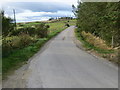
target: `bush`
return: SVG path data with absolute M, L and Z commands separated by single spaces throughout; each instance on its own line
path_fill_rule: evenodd
M 48 29 L 50 26 L 49 25 L 45 25 L 45 23 L 41 23 L 40 25 L 36 25 L 36 34 L 40 37 L 42 38 L 47 37 L 48 33 Z
M 7 37 L 2 40 L 2 48 L 3 56 L 5 56 L 12 52 L 13 50 L 22 48 L 29 45 L 35 41 L 35 39 L 31 37 L 27 34 L 22 34 L 18 36 Z
M 10 34 L 10 36 L 18 36 L 22 30 L 20 27 L 19 29 L 11 31 Z
M 13 48 L 13 41 L 17 41 L 18 38 L 15 36 L 13 37 L 7 37 L 3 39 L 2 40 L 2 50 L 3 54 L 1 55 L 5 56 L 11 52 Z
M 10 35 L 13 36 L 17 36 L 21 34 L 21 33 L 30 34 L 28 35 L 33 36 L 37 35 L 42 38 L 47 37 L 48 33 L 48 29 L 50 26 L 49 25 L 45 25 L 45 23 L 42 23 L 33 27 L 25 27 L 17 29 L 18 30 L 13 30 Z
M 33 42 L 33 40 L 28 34 L 24 34 L 24 33 L 20 35 L 19 36 L 20 40 L 20 44 L 21 46 L 19 47 L 24 47 L 29 45 L 29 44 Z
M 35 28 L 33 27 L 22 27 L 24 28 L 20 28 L 16 30 L 13 30 L 11 33 L 11 35 L 16 36 L 20 35 L 21 33 L 30 34 L 28 35 L 33 36 L 35 33 Z

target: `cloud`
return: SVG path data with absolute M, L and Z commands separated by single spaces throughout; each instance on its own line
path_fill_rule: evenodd
M 3 5 L 4 11 L 5 9 L 5 15 L 7 16 L 11 16 L 9 17 L 13 18 L 13 9 L 15 9 L 16 13 L 16 18 L 17 22 L 28 21 L 34 21 L 43 20 L 47 20 L 51 17 L 61 17 L 70 16 L 74 16 L 72 12 L 72 8 L 73 0 L 68 1 L 66 0 L 64 2 L 60 0 L 56 0 L 56 2 L 52 2 L 55 0 L 48 0 L 50 1 L 46 0 L 45 1 L 43 0 L 41 1 L 41 0 L 38 1 L 40 1 L 42 2 L 8 2 Z M 20 0 L 16 0 L 18 1 Z
M 72 12 L 70 11 L 58 11 L 50 14 L 49 13 L 44 15 L 44 16 L 57 17 L 67 17 L 74 16 Z
M 72 16 L 74 15 L 70 12 L 68 11 L 64 11 L 50 12 L 35 12 L 28 10 L 23 11 L 25 12 L 19 13 L 16 14 L 17 22 L 28 21 L 36 21 L 43 20 L 47 20 L 52 17 L 62 17 L 65 16 L 63 17 L 68 16 Z M 12 16 L 9 16 L 13 18 L 13 14 Z
M 21 8 L 21 10 L 28 9 L 34 11 L 39 11 L 42 12 L 40 11 L 49 12 L 55 12 L 59 10 L 62 10 L 71 11 L 72 7 L 72 5 L 69 5 L 65 3 L 59 2 L 60 3 L 56 2 L 52 3 L 53 2 L 11 2 L 7 3 L 5 4 L 7 5 L 3 5 L 3 8 L 9 8 L 7 9 L 14 8 L 17 10 L 15 11 L 19 11 Z
M 14 2 L 49 2 L 47 3 L 51 2 L 53 3 L 56 2 L 60 2 L 64 3 L 71 4 L 71 3 L 76 4 L 78 0 L 2 0 L 1 3 Z M 80 1 L 81 0 L 79 0 L 79 1 Z

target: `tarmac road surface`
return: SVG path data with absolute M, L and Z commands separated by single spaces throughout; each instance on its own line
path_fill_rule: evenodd
M 118 67 L 108 61 L 101 58 L 96 57 L 77 47 L 75 43 L 74 42 L 74 26 L 71 26 L 62 32 L 57 36 L 53 39 L 48 42 L 50 43 L 45 44 L 45 45 L 34 57 L 33 56 L 28 64 L 29 65 L 25 65 L 16 71 L 14 75 L 7 77 L 9 78 L 7 81 L 3 82 L 3 87 L 6 88 L 118 88 Z
M 118 68 L 109 62 L 105 60 L 98 58 L 95 57 L 76 47 L 76 45 L 73 41 L 74 35 L 74 26 L 71 26 L 62 32 L 50 42 L 45 50 L 41 53 L 36 56 L 31 62 L 29 68 L 30 71 L 29 76 L 27 80 L 27 88 L 118 88 Z

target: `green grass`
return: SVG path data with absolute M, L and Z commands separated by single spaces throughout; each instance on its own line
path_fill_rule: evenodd
M 74 25 L 75 27 L 76 23 L 76 20 L 70 20 L 69 24 L 72 25 Z
M 62 25 L 63 26 L 66 24 L 64 23 L 68 21 L 68 20 L 62 20 L 63 21 L 58 21 L 49 23 L 45 22 L 46 23 L 51 26 L 50 29 L 56 29 L 60 27 L 60 29 Z M 27 27 L 37 25 L 41 23 L 42 22 L 30 22 L 26 23 L 21 23 L 22 26 L 18 25 L 17 24 L 18 28 L 21 27 Z M 69 20 L 69 21 L 68 23 L 71 25 L 75 25 L 76 24 L 76 20 Z
M 55 30 L 65 29 L 65 25 L 64 22 L 60 21 L 61 22 L 48 23 L 46 24 L 50 26 L 49 31 L 52 32 L 57 31 Z
M 80 35 L 79 31 L 78 33 L 76 28 L 75 33 L 75 34 L 78 40 L 80 40 L 85 48 L 88 50 L 94 50 L 101 54 L 108 54 L 115 53 L 115 51 L 113 50 L 99 49 L 101 48 L 96 47 L 88 42 L 84 40 L 84 38 Z
M 46 24 L 50 25 L 49 31 L 51 32 L 49 33 L 47 38 L 39 38 L 37 42 L 33 44 L 23 48 L 23 49 L 14 50 L 13 52 L 6 57 L 3 57 L 2 60 L 3 61 L 2 64 L 2 71 L 3 79 L 13 71 L 20 67 L 27 62 L 30 57 L 31 57 L 40 50 L 41 47 L 50 39 L 56 35 L 60 32 L 64 30 L 66 28 L 64 22 L 66 21 L 58 21 L 60 22 L 48 23 Z M 71 25 L 74 24 L 75 21 L 71 21 Z M 31 23 L 31 25 L 35 25 L 37 23 Z
M 22 49 L 13 51 L 8 57 L 4 58 L 3 57 L 3 61 L 2 70 L 3 78 L 7 75 L 9 70 L 13 70 L 16 69 L 25 63 L 26 63 L 26 61 L 36 53 L 40 48 L 47 40 L 46 38 L 42 39 L 38 39 L 40 40 L 38 42 L 34 44 L 29 46 Z
M 28 22 L 26 23 L 21 23 L 19 26 L 17 23 L 18 28 L 21 24 L 23 28 L 24 27 L 29 26 L 27 27 L 40 24 L 42 22 Z

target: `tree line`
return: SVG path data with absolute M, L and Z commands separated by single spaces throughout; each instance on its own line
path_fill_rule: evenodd
M 73 6 L 72 5 L 74 13 L 76 14 L 77 20 L 78 33 L 81 33 L 82 31 L 89 32 L 94 35 L 101 38 L 102 39 L 106 41 L 108 45 L 119 46 L 120 44 L 120 2 L 85 2 L 83 3 L 79 2 L 78 5 L 77 9 L 75 11 L 75 7 Z

